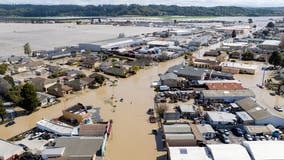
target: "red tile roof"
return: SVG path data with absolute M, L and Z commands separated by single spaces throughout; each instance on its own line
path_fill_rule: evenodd
M 205 83 L 206 87 L 210 90 L 237 90 L 246 89 L 239 83 Z

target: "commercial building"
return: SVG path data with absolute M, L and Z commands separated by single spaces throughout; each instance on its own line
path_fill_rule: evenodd
M 270 51 L 276 51 L 280 49 L 280 47 L 281 41 L 275 40 L 265 40 L 264 42 L 258 45 L 259 48 Z
M 232 102 L 240 100 L 245 98 L 252 97 L 253 97 L 254 99 L 255 95 L 251 90 L 247 89 L 244 89 L 240 90 L 205 90 L 201 91 L 200 95 L 200 99 L 205 103 L 210 102 L 223 102 L 232 103 Z
M 0 160 L 13 160 L 15 156 L 20 155 L 25 151 L 19 146 L 10 142 L 0 139 Z
M 117 49 L 127 47 L 129 47 L 136 46 L 147 43 L 143 40 L 145 39 L 132 37 L 129 37 L 125 38 L 119 38 L 107 40 L 95 42 L 93 43 L 81 43 L 79 44 L 79 48 L 82 50 L 88 50 L 95 51 L 108 50 Z
M 202 139 L 204 141 L 211 139 L 213 139 L 216 135 L 216 133 L 212 126 L 209 124 L 195 124 L 197 125 L 192 124 L 191 127 L 193 131 L 196 136 L 196 137 L 200 138 L 200 140 Z
M 174 46 L 175 44 L 175 42 L 173 41 L 163 41 L 153 40 L 155 41 L 151 41 L 146 44 L 148 44 L 150 48 L 157 47 L 165 47 Z
M 227 72 L 237 74 L 255 74 L 257 69 L 257 65 L 246 64 L 231 62 L 223 62 L 219 65 L 222 67 L 222 71 L 225 72 Z
M 239 111 L 241 112 L 237 112 L 235 113 L 237 117 L 239 123 L 243 124 L 248 125 L 254 124 L 254 120 L 248 113 L 244 111 Z
M 244 145 L 251 156 L 253 160 L 283 160 L 284 158 L 284 154 L 283 150 L 284 146 L 284 141 L 244 141 L 243 144 Z
M 213 144 L 211 145 L 207 145 L 208 149 L 209 150 L 211 154 L 213 159 L 216 160 L 251 160 L 250 156 L 245 147 L 242 146 L 238 144 Z
M 266 108 L 258 103 L 252 98 L 244 98 L 244 99 L 236 101 L 236 104 L 249 114 L 254 120 L 254 123 L 258 125 L 264 125 L 271 124 L 276 127 L 284 127 L 284 117 L 280 114 Z
M 97 156 L 101 156 L 101 152 L 104 140 L 104 138 L 102 137 L 61 137 L 55 139 L 55 147 L 60 147 L 60 148 L 64 147 L 65 148 L 64 153 L 62 158 L 64 159 L 73 160 L 85 160 L 96 159 Z
M 207 153 L 206 148 L 204 147 L 169 147 L 168 152 L 168 156 L 170 160 L 212 160 Z
M 237 119 L 235 115 L 231 113 L 225 112 L 209 111 L 207 111 L 206 114 L 206 118 L 209 123 L 214 126 L 222 125 L 226 125 L 235 124 L 237 121 Z
M 206 88 L 209 90 L 241 90 L 246 89 L 239 83 L 212 83 L 209 82 L 205 83 Z
M 39 129 L 46 131 L 51 132 L 57 135 L 64 136 L 69 136 L 73 135 L 74 132 L 75 134 L 75 129 L 72 127 L 68 126 L 65 124 L 57 122 L 56 124 L 56 122 L 45 119 L 44 119 L 42 120 L 41 120 L 36 123 L 36 127 Z
M 279 129 L 276 129 L 273 125 L 269 124 L 267 125 L 246 125 L 245 124 L 244 129 L 246 132 L 247 133 L 251 135 L 272 135 L 275 131 L 279 131 Z
M 163 124 L 162 127 L 165 139 L 166 145 L 169 146 L 195 146 L 196 144 L 196 139 L 193 133 L 189 124 L 185 124 L 173 123 L 174 124 L 166 123 L 168 124 Z

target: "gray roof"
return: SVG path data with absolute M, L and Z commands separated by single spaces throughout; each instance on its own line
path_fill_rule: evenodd
M 163 80 L 173 79 L 178 80 L 179 79 L 177 75 L 173 73 L 167 73 L 165 74 L 160 76 L 160 78 L 163 82 Z
M 170 72 L 173 73 L 177 74 L 179 76 L 189 76 L 200 77 L 205 74 L 211 73 L 213 71 L 209 69 L 198 68 L 190 67 L 192 66 L 185 65 L 179 64 L 181 65 L 176 65 L 172 67 L 169 68 L 167 72 L 170 73 Z
M 195 138 L 196 137 L 192 134 L 165 134 L 167 140 L 194 140 Z
M 209 124 L 199 124 L 197 125 L 196 126 L 196 127 L 201 134 L 204 133 L 215 133 L 215 131 L 211 125 Z
M 238 117 L 243 121 L 253 121 L 253 118 L 246 112 L 242 111 L 240 112 L 236 112 L 237 117 Z
M 194 106 L 193 105 L 185 104 L 180 104 L 179 107 L 182 113 L 194 113 L 196 111 Z
M 64 157 L 81 157 L 83 156 L 86 157 L 90 157 L 90 159 L 100 150 L 103 143 L 103 138 L 101 137 L 62 137 L 55 139 L 56 145 L 54 146 L 59 147 L 65 147 Z
M 232 123 L 236 121 L 236 116 L 234 114 L 225 112 L 209 111 L 207 111 L 208 118 L 209 116 L 211 120 L 215 122 L 228 122 Z
M 192 133 L 191 127 L 187 124 L 164 124 L 163 127 L 164 133 L 167 134 L 181 134 Z
M 220 98 L 233 97 L 255 97 L 255 95 L 252 91 L 248 89 L 243 89 L 245 90 L 205 90 L 201 91 L 201 93 L 204 97 L 205 99 L 207 98 L 211 99 L 209 98 L 218 98 L 222 97 Z
M 42 92 L 37 92 L 37 99 L 38 97 L 39 101 L 42 101 L 47 98 L 55 98 L 55 96 Z

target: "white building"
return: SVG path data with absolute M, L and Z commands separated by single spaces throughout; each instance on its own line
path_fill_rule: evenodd
M 44 119 L 42 120 L 41 120 L 36 123 L 36 127 L 42 130 L 48 131 L 58 135 L 65 136 L 69 136 L 73 135 L 73 132 L 74 134 L 76 130 L 77 129 L 69 126 L 66 126 L 68 125 L 61 123 L 63 124 L 56 123 L 49 120 Z
M 207 145 L 208 148 L 211 153 L 212 156 L 214 160 L 251 160 L 250 156 L 245 147 L 242 146 L 238 144 L 213 144 L 211 145 Z
M 279 127 L 284 127 L 284 116 L 272 110 L 270 110 L 259 104 L 252 98 L 246 98 L 238 101 L 236 101 L 236 104 L 242 108 L 245 111 L 254 119 L 254 123 L 258 125 L 264 125 L 271 124 L 276 127 L 281 126 Z
M 265 50 L 275 51 L 279 49 L 281 42 L 282 41 L 276 40 L 265 40 L 264 42 L 259 45 L 259 47 Z
M 206 115 L 207 119 L 211 125 L 221 125 L 234 124 L 237 120 L 236 116 L 234 114 L 225 112 L 208 111 L 207 111 Z
M 172 160 L 212 160 L 208 155 L 205 147 L 169 147 L 169 153 L 168 151 L 169 159 Z
M 283 150 L 284 146 L 284 141 L 244 141 L 243 144 L 252 157 L 253 160 L 283 160 L 284 158 L 284 154 Z
M 255 73 L 257 69 L 257 65 L 250 64 L 246 64 L 233 62 L 223 62 L 221 63 L 220 64 L 221 68 L 222 66 L 222 71 L 227 72 L 236 73 L 251 74 L 255 74 Z
M 21 155 L 24 151 L 21 147 L 17 145 L 4 140 L 0 139 L 0 160 L 7 160 L 14 159 L 12 158 L 16 155 Z

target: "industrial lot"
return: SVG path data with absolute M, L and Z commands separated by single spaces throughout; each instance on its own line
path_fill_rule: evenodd
M 276 63 L 272 56 L 283 54 L 283 28 L 284 20 L 279 18 L 266 21 L 266 24 L 261 26 L 257 21 L 222 21 L 210 20 L 198 21 L 146 20 L 118 19 L 92 22 L 84 22 L 76 25 L 104 25 L 160 28 L 159 31 L 128 36 L 121 32 L 116 38 L 91 42 L 83 42 L 76 45 L 61 47 L 57 47 L 52 50 L 35 50 L 24 56 L 15 55 L 0 58 L 1 65 L 7 66 L 5 72 L 0 79 L 0 92 L 6 112 L 0 127 L 0 159 L 15 159 L 19 158 L 36 159 L 126 159 L 128 151 L 134 157 L 140 150 L 150 153 L 135 159 L 204 160 L 259 160 L 284 159 L 284 155 L 280 150 L 284 145 L 284 114 L 282 109 L 284 102 L 283 95 L 284 91 L 282 62 Z M 12 93 L 16 92 L 23 96 L 15 88 L 28 85 L 32 86 L 39 103 L 35 110 L 31 111 L 25 109 Z M 8 80 L 7 76 L 11 77 L 13 81 Z

